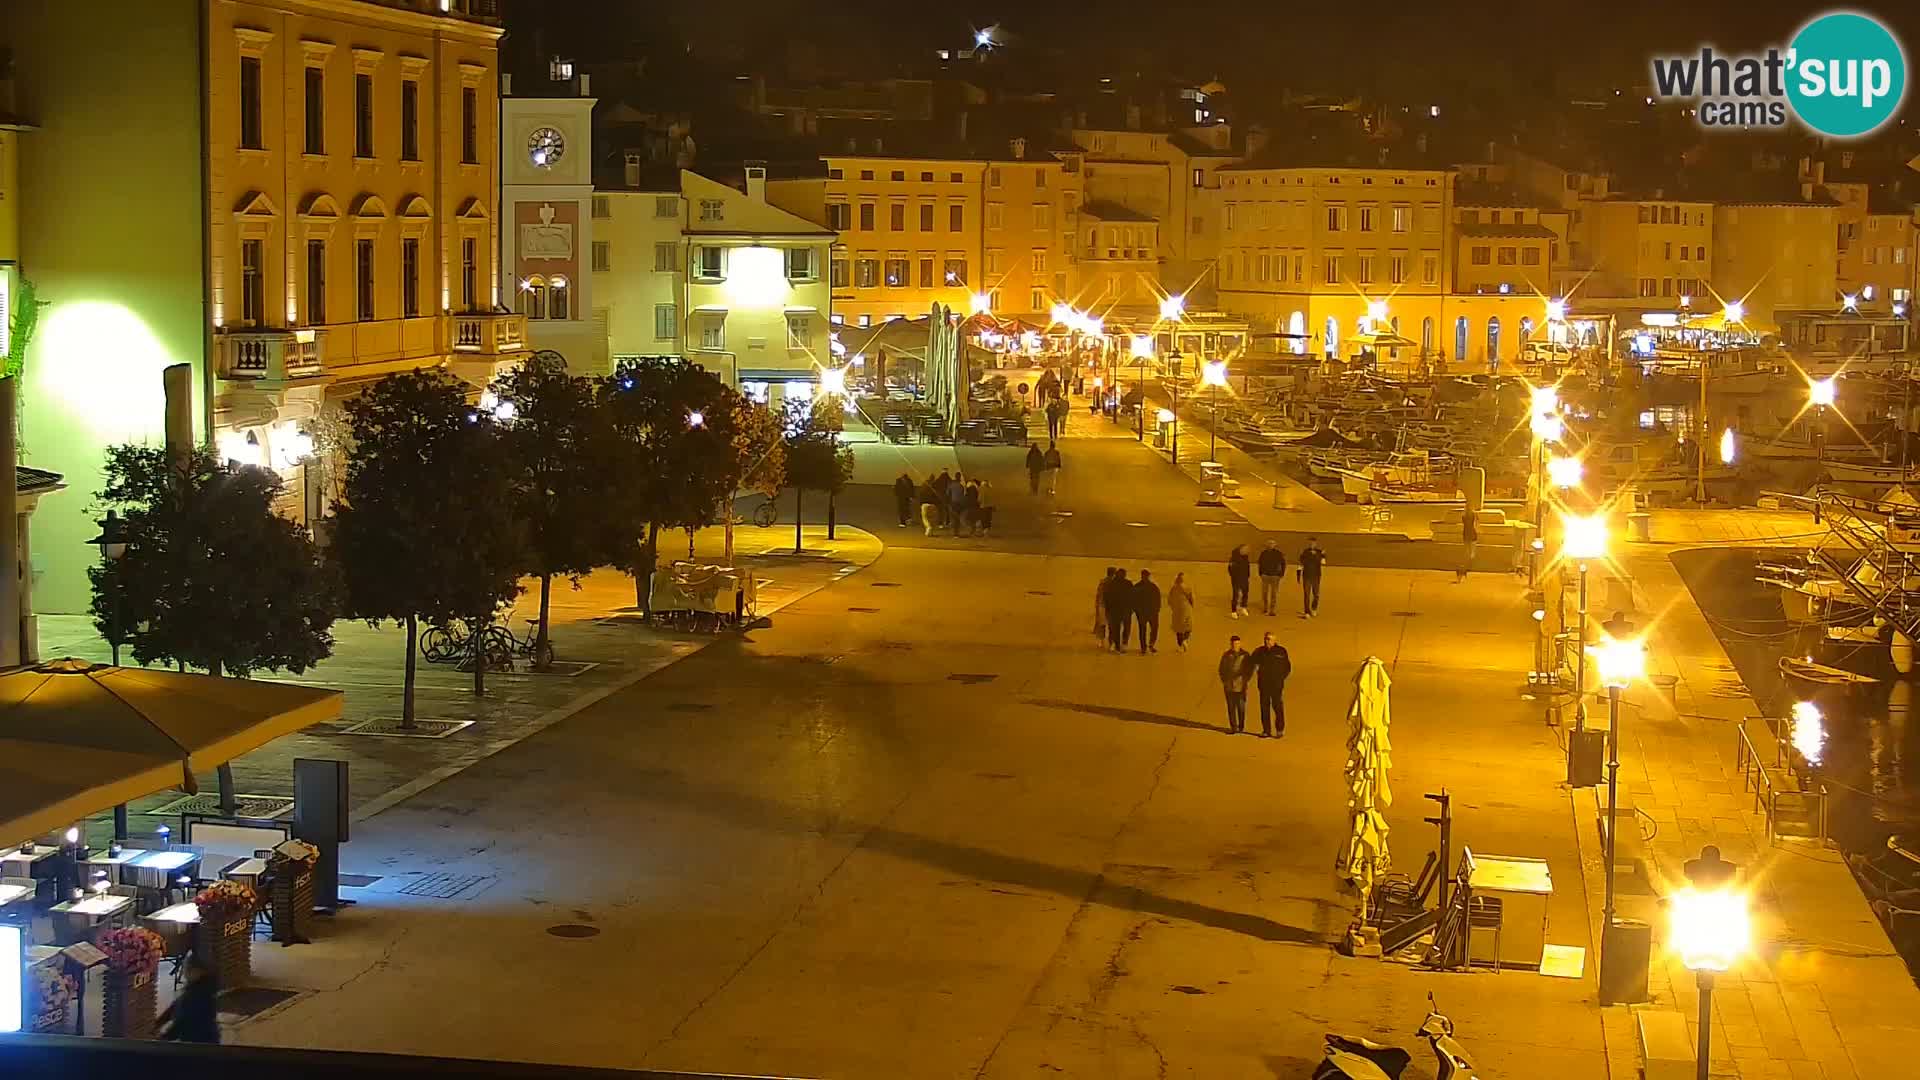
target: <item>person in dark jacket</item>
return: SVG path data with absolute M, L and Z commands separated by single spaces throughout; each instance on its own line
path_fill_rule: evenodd
M 1030 443 L 1025 459 L 1025 466 L 1030 478 L 1030 493 L 1037 495 L 1040 489 L 1041 476 L 1045 469 L 1045 461 L 1044 456 L 1035 443 Z
M 1106 602 L 1108 622 L 1109 648 L 1116 652 L 1124 650 L 1128 636 L 1128 629 L 1131 623 L 1133 583 L 1128 580 L 1125 569 L 1117 569 L 1107 583 Z
M 1279 737 L 1284 735 L 1285 722 L 1283 696 L 1285 682 L 1291 671 L 1290 657 L 1286 649 L 1275 642 L 1272 632 L 1263 634 L 1262 644 L 1250 656 L 1249 665 L 1253 672 L 1257 686 L 1262 737 Z
M 1316 537 L 1309 537 L 1306 547 L 1299 554 L 1297 571 L 1302 588 L 1303 604 L 1302 618 L 1310 618 L 1316 615 L 1320 600 L 1322 570 L 1326 560 L 1326 554 L 1320 546 Z
M 1062 456 L 1055 442 L 1051 441 L 1043 456 L 1043 463 L 1048 494 L 1053 495 L 1057 493 L 1060 473 L 1062 466 Z
M 953 477 L 944 469 L 930 482 L 935 495 L 940 524 L 946 524 L 950 497 L 949 490 L 953 482 Z
M 1278 549 L 1275 541 L 1268 539 L 1256 562 L 1262 585 L 1263 613 L 1268 616 L 1276 616 L 1279 591 L 1287 564 L 1285 554 Z
M 1231 588 L 1230 597 L 1230 612 L 1235 619 L 1246 614 L 1250 589 L 1251 561 L 1243 544 L 1233 548 L 1228 561 L 1228 570 Z
M 915 506 L 917 487 L 909 474 L 904 472 L 895 480 L 894 489 L 899 527 L 908 527 L 912 521 Z
M 1218 662 L 1217 672 L 1224 691 L 1229 733 L 1243 733 L 1245 728 L 1246 698 L 1250 665 L 1250 654 L 1242 647 L 1239 635 L 1232 635 L 1226 650 Z
M 1479 539 L 1476 519 L 1478 515 L 1472 510 L 1465 510 L 1462 515 L 1463 559 L 1456 573 L 1456 583 L 1464 582 L 1470 574 Z
M 1132 590 L 1133 612 L 1138 624 L 1139 651 L 1143 656 L 1149 652 L 1157 652 L 1157 643 L 1162 597 L 1159 587 L 1152 581 L 1150 571 L 1141 569 L 1139 579 Z
M 221 1042 L 218 1012 L 219 979 L 210 958 L 203 956 L 201 948 L 197 947 L 188 954 L 186 980 L 167 1009 L 156 1019 L 165 1040 L 217 1044 Z

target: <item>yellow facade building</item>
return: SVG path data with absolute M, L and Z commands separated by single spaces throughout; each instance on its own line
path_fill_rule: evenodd
M 1576 304 L 1601 299 L 1635 299 L 1644 307 L 1675 310 L 1682 298 L 1707 304 L 1708 285 L 1714 281 L 1714 206 L 1709 202 L 1654 199 L 1609 198 L 1583 201 L 1578 208 L 1577 241 L 1590 256 L 1590 272 L 1576 291 Z
M 41 128 L 21 158 L 21 256 L 48 305 L 28 365 L 21 425 L 30 463 L 64 473 L 79 490 L 97 491 L 105 446 L 159 439 L 163 424 L 160 370 L 175 363 L 193 367 L 195 433 L 228 457 L 276 468 L 291 488 L 285 512 L 302 518 L 324 509 L 326 484 L 307 461 L 319 412 L 384 372 L 446 365 L 478 384 L 523 353 L 524 319 L 497 311 L 497 0 L 233 0 L 214 4 L 104 0 L 95 4 L 0 4 L 0 44 L 14 44 L 18 108 Z M 83 610 L 95 523 L 78 500 L 37 522 L 46 610 Z M 112 77 L 101 77 L 100 57 L 113 56 Z
M 1898 305 L 1902 315 L 1911 312 L 1916 279 L 1916 236 L 1914 208 L 1884 199 L 1868 183 L 1827 181 L 1822 187 L 1838 204 L 1835 209 L 1838 261 L 1836 284 L 1843 306 L 1850 298 L 1853 309 L 1865 314 L 1887 315 Z
M 1806 200 L 1723 201 L 1714 207 L 1713 292 L 1723 301 L 1741 303 L 1751 326 L 1765 333 L 1778 326 L 1783 315 L 1796 312 L 1835 311 L 1840 307 L 1837 204 L 1822 194 Z

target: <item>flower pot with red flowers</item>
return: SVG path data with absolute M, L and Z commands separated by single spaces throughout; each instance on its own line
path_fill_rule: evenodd
M 194 948 L 202 953 L 214 970 L 223 989 L 243 985 L 251 975 L 251 935 L 253 919 L 260 906 L 258 894 L 251 886 L 239 881 L 222 880 L 210 886 L 195 897 L 199 918 Z
M 153 1038 L 156 1010 L 156 971 L 164 953 L 164 940 L 157 934 L 144 928 L 133 927 L 108 930 L 99 937 L 97 945 L 106 956 L 103 1009 L 103 1034 L 109 1037 L 132 1038 Z

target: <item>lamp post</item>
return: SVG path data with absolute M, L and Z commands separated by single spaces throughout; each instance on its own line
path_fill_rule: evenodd
M 832 417 L 829 424 L 831 463 L 837 471 L 838 435 L 841 427 L 840 402 L 846 391 L 846 375 L 845 368 L 822 368 L 819 383 L 821 393 L 827 400 Z M 836 518 L 835 486 L 830 477 L 828 488 L 827 540 L 835 539 Z M 797 519 L 796 528 L 800 527 Z
M 1202 367 L 1203 382 L 1209 387 L 1210 403 L 1210 430 L 1209 461 L 1217 461 L 1217 401 L 1219 389 L 1227 384 L 1228 374 L 1226 361 L 1222 360 L 1206 361 Z
M 1177 349 L 1169 352 L 1166 359 L 1173 371 L 1173 377 L 1170 382 L 1171 412 L 1171 462 L 1177 466 L 1179 462 L 1179 396 L 1184 358 Z
M 96 523 L 101 530 L 100 535 L 87 542 L 99 548 L 104 563 L 115 563 L 124 556 L 127 547 L 124 523 L 117 516 L 116 512 L 109 510 L 105 518 Z M 121 583 L 116 577 L 113 582 L 112 596 L 108 614 L 108 638 L 113 666 L 119 666 L 121 637 L 120 626 L 120 598 L 122 590 Z
M 1809 388 L 1809 402 L 1816 410 L 1816 425 L 1814 434 L 1818 472 L 1824 474 L 1827 428 L 1827 410 L 1836 403 L 1836 386 L 1833 377 L 1810 381 Z M 1821 516 L 1818 497 L 1816 493 L 1813 515 L 1816 524 L 1820 522 Z
M 1643 643 L 1636 639 L 1618 639 L 1611 636 L 1594 650 L 1600 677 L 1609 694 L 1606 839 L 1605 848 L 1605 881 L 1600 985 L 1604 988 L 1619 985 L 1605 971 L 1621 962 L 1615 954 L 1615 886 L 1618 818 L 1617 811 L 1617 782 L 1619 766 L 1620 695 L 1623 688 L 1644 676 L 1645 662 Z
M 1729 969 L 1749 946 L 1751 930 L 1746 898 L 1733 882 L 1738 867 L 1721 859 L 1717 846 L 1704 846 L 1699 858 L 1686 862 L 1684 869 L 1689 884 L 1670 896 L 1670 946 L 1679 953 L 1683 964 L 1695 973 L 1699 994 L 1699 1029 L 1696 1068 L 1696 1080 L 1709 1080 L 1712 1018 L 1711 1004 L 1716 975 Z
M 1575 731 L 1583 731 L 1586 706 L 1584 695 L 1588 612 L 1588 573 L 1590 560 L 1606 558 L 1608 542 L 1606 519 L 1598 515 L 1586 517 L 1563 515 L 1561 522 L 1563 531 L 1563 555 L 1577 562 L 1579 574 L 1579 599 L 1577 616 L 1579 627 L 1575 677 L 1576 706 Z

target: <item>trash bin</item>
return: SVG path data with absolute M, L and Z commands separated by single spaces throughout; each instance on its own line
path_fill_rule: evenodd
M 1635 512 L 1627 514 L 1630 540 L 1638 542 L 1646 542 L 1650 541 L 1651 514 L 1644 512 Z
M 1159 422 L 1154 429 L 1153 444 L 1156 449 L 1166 449 L 1169 444 L 1171 428 L 1171 422 Z
M 1643 921 L 1616 917 L 1610 926 L 1604 929 L 1599 977 L 1600 1000 L 1602 1004 L 1628 1004 L 1649 1001 L 1649 971 L 1652 948 L 1651 926 Z

